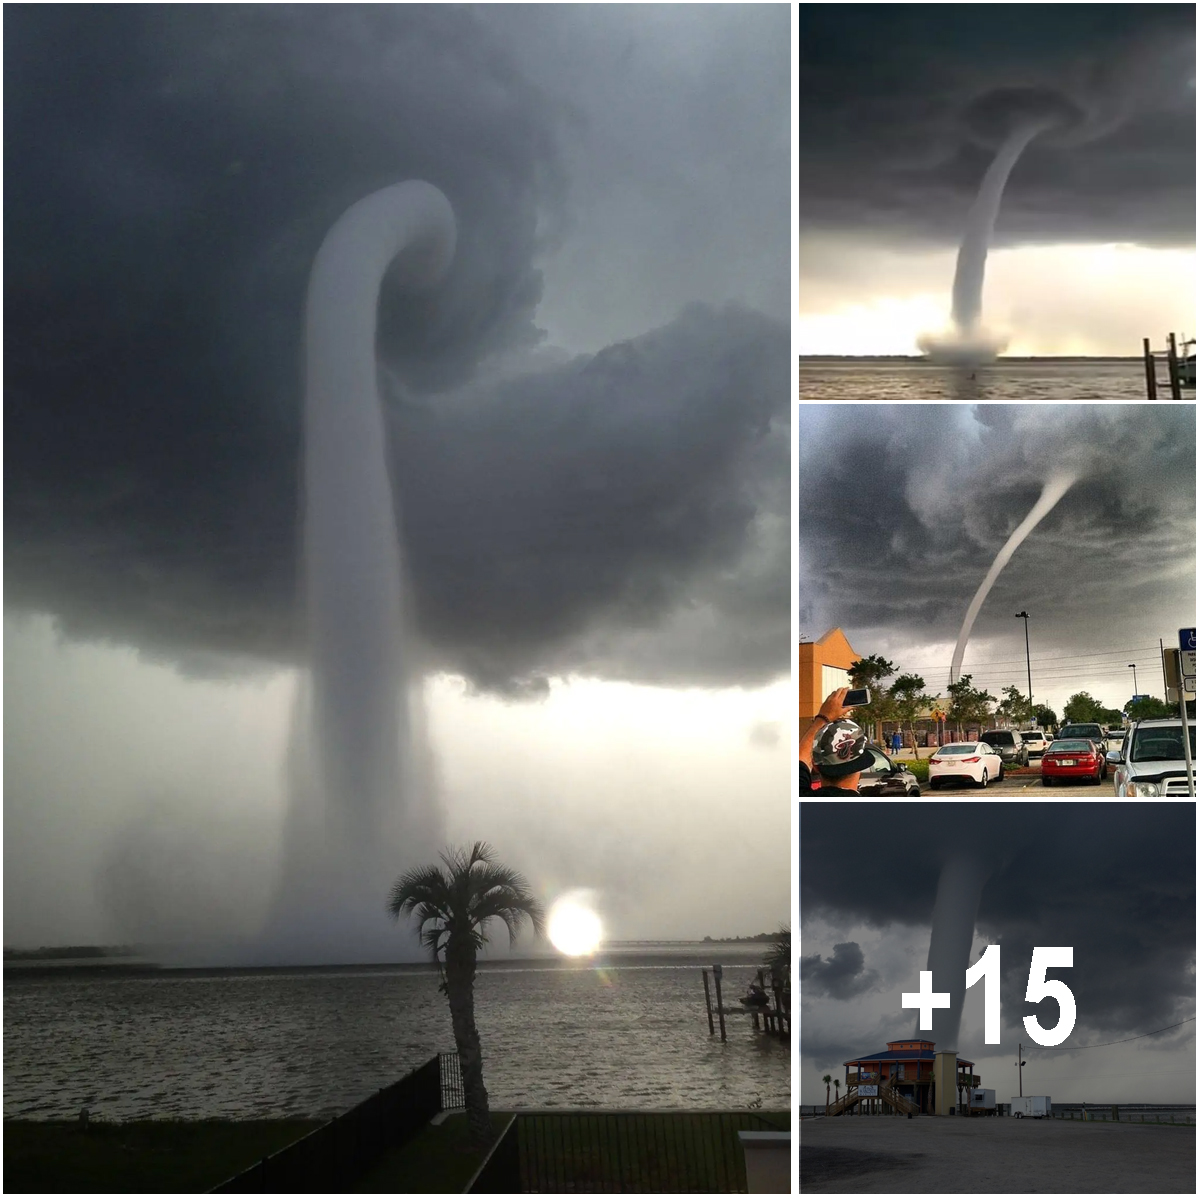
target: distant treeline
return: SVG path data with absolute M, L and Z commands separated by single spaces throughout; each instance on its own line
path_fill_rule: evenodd
M 714 938 L 706 935 L 702 940 L 706 943 L 717 942 L 729 943 L 730 942 L 774 942 L 779 936 L 778 930 L 774 933 L 768 932 L 761 933 L 744 937 L 728 937 Z
M 136 948 L 127 946 L 48 946 L 35 949 L 17 949 L 9 947 L 4 947 L 3 956 L 5 961 L 18 960 L 80 959 L 136 955 Z

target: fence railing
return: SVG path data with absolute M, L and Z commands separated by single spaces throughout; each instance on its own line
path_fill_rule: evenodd
M 440 1067 L 441 1105 L 443 1110 L 465 1109 L 465 1093 L 463 1085 L 460 1062 L 457 1052 L 438 1054 Z
M 445 1098 L 461 1096 L 462 1087 L 457 1054 L 437 1055 L 413 1072 L 288 1146 L 267 1157 L 217 1187 L 212 1192 L 282 1192 L 345 1191 L 389 1149 L 404 1143 L 422 1129 L 446 1105 Z
M 743 1130 L 779 1131 L 781 1125 L 754 1113 L 563 1112 L 516 1114 L 495 1145 L 468 1190 L 475 1193 L 618 1192 L 690 1192 L 733 1193 L 746 1191 L 744 1157 L 737 1134 Z

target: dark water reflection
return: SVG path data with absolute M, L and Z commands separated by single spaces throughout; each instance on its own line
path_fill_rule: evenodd
M 398 969 L 335 972 L 173 974 L 150 978 L 6 979 L 4 1029 L 4 1116 L 65 1119 L 86 1105 L 102 1119 L 334 1115 L 441 1051 L 454 1049 L 448 1013 L 433 970 Z M 592 968 L 489 967 L 480 972 L 476 1012 L 484 1045 L 486 1078 L 494 1106 L 737 1107 L 788 1107 L 790 1066 L 787 1044 L 750 1033 L 748 1018 L 731 1018 L 728 1044 L 708 1038 L 699 965 Z M 727 988 L 749 980 L 751 968 L 728 966 Z

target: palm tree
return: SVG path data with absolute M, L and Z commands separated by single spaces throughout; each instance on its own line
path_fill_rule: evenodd
M 762 961 L 778 981 L 785 982 L 790 978 L 791 949 L 790 925 L 784 924 L 773 937 Z
M 839 1092 L 840 1084 L 840 1080 L 836 1079 L 834 1080 L 835 1096 L 835 1103 L 840 1099 Z
M 830 1084 L 832 1079 L 831 1075 L 827 1074 L 822 1077 L 822 1081 L 826 1084 L 826 1109 L 828 1112 L 829 1104 L 828 1093 Z
M 532 896 L 524 876 L 496 861 L 493 849 L 486 843 L 477 841 L 471 849 L 449 848 L 440 855 L 444 868 L 435 864 L 412 869 L 396 880 L 391 889 L 386 907 L 395 920 L 402 916 L 416 918 L 421 943 L 430 950 L 442 977 L 440 988 L 447 996 L 462 1075 L 469 1129 L 474 1142 L 485 1147 L 491 1140 L 488 1098 L 483 1079 L 481 1044 L 474 1017 L 474 985 L 478 950 L 488 942 L 486 927 L 493 918 L 507 926 L 511 945 L 526 919 L 536 935 L 544 931 L 544 914 L 540 902 Z

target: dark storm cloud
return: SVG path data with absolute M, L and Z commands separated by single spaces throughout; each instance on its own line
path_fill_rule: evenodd
M 572 220 L 566 151 L 587 124 L 568 93 L 530 82 L 492 16 L 448 6 L 160 6 L 62 8 L 31 6 L 6 10 L 6 568 L 9 602 L 55 613 L 70 632 L 129 641 L 147 651 L 202 665 L 208 652 L 298 657 L 296 582 L 301 307 L 311 258 L 330 224 L 356 198 L 401 178 L 423 177 L 445 190 L 459 216 L 459 250 L 445 286 L 420 298 L 384 282 L 379 346 L 392 417 L 393 457 L 417 606 L 437 667 L 462 670 L 483 687 L 538 692 L 547 673 L 584 669 L 606 676 L 706 682 L 760 680 L 777 674 L 786 658 L 787 328 L 736 305 L 689 308 L 664 328 L 516 380 L 494 365 L 522 360 L 540 341 L 541 266 Z M 715 614 L 716 637 L 666 639 L 657 659 L 637 646 L 635 636 L 701 608 Z
M 1078 1025 L 1063 1049 L 1099 1040 L 1099 1034 L 1145 1033 L 1172 1023 L 1194 995 L 1195 939 L 1195 811 L 1193 805 L 1164 803 L 1024 804 L 806 804 L 801 807 L 801 917 L 884 928 L 893 923 L 922 924 L 931 919 L 941 863 L 952 852 L 970 852 L 987 875 L 976 925 L 977 934 L 1001 946 L 1002 1008 L 1006 1025 L 1020 1030 L 1022 1016 L 1035 1011 L 1045 1028 L 1057 1022 L 1057 1004 L 1026 1005 L 1024 997 L 1033 945 L 1073 946 L 1075 966 L 1051 973 L 1067 981 L 1077 999 Z M 882 860 L 904 867 L 901 887 L 893 871 L 877 866 Z
M 827 960 L 818 954 L 800 956 L 800 973 L 805 995 L 827 995 L 836 999 L 849 999 L 871 989 L 879 981 L 876 971 L 864 970 L 864 957 L 860 946 L 854 942 L 834 944 L 832 955 Z
M 1177 605 L 1181 625 L 1194 610 L 1195 410 L 1192 405 L 1124 406 L 903 405 L 799 406 L 799 504 L 795 530 L 801 559 L 801 608 L 815 624 L 839 625 L 848 630 L 875 630 L 915 642 L 950 641 L 956 636 L 969 600 L 1004 541 L 1033 506 L 1049 473 L 1063 467 L 1079 470 L 1079 480 L 1016 553 L 1002 572 L 980 615 L 972 637 L 1012 633 L 1012 611 L 1038 609 L 1037 645 L 1096 647 L 1147 645 L 1165 630 L 1146 626 L 1149 604 Z
M 842 229 L 887 240 L 958 241 L 966 212 L 999 139 L 1029 115 L 1055 115 L 1059 125 L 1030 144 L 1009 181 L 997 231 L 999 241 L 1095 241 L 1182 245 L 1195 241 L 1195 10 L 1193 5 L 984 5 L 859 5 L 850 20 L 838 5 L 801 5 L 799 21 L 799 179 L 802 229 Z

